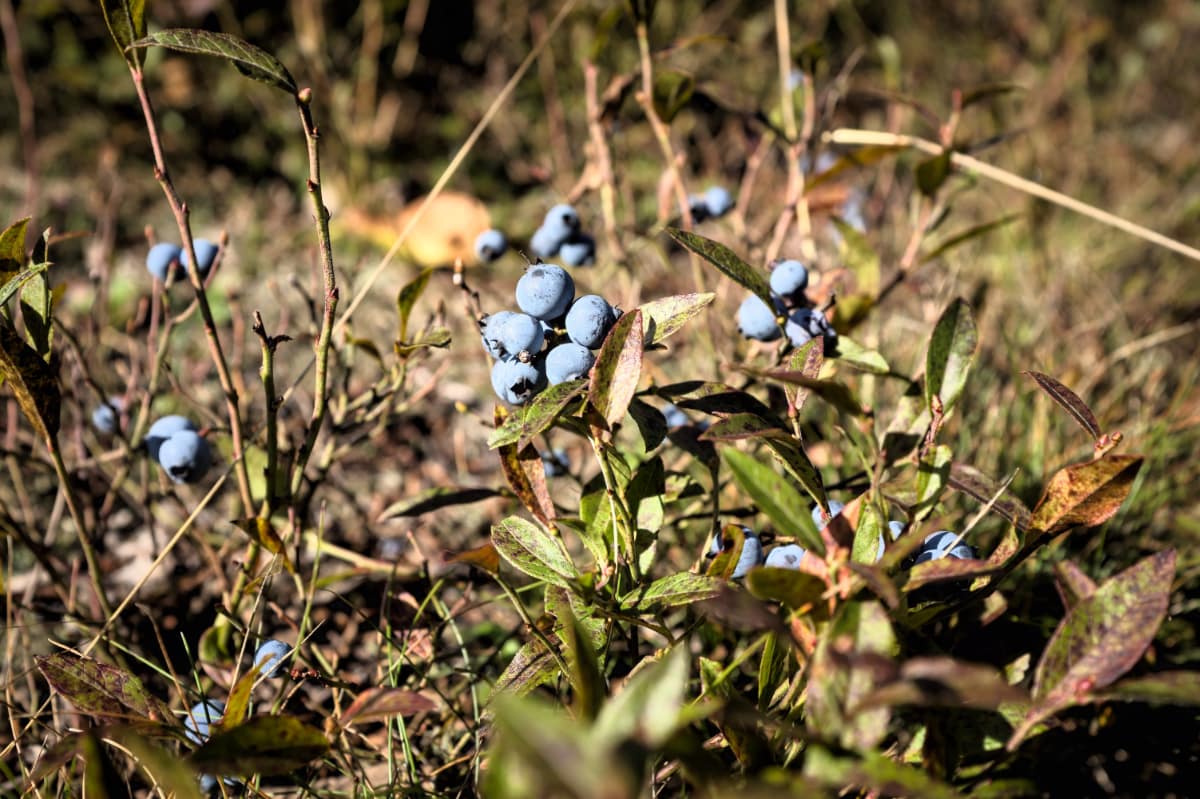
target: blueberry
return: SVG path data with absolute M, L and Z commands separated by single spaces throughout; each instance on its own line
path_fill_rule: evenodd
M 93 426 L 101 433 L 108 435 L 116 433 L 119 427 L 119 415 L 124 406 L 123 400 L 119 397 L 110 397 L 105 402 L 94 409 L 91 416 Z
M 541 321 L 523 313 L 509 313 L 498 326 L 497 336 L 501 353 L 498 357 L 510 359 L 517 357 L 523 352 L 534 355 L 541 351 L 544 341 L 544 331 Z
M 553 385 L 586 377 L 595 360 L 594 355 L 587 348 L 573 342 L 566 342 L 556 346 L 547 353 L 545 360 L 545 369 L 547 381 Z
M 201 278 L 205 277 L 211 268 L 217 255 L 219 248 L 216 244 L 206 239 L 193 239 L 193 245 L 196 253 L 198 273 Z M 189 256 L 185 250 L 181 255 L 181 264 L 185 271 L 189 264 Z
M 915 559 L 915 564 L 946 557 L 957 559 L 973 559 L 975 555 L 974 549 L 961 541 L 957 544 L 953 543 L 959 538 L 956 533 L 949 531 L 937 531 L 924 539 L 921 549 Z
M 152 459 L 158 460 L 159 450 L 163 442 L 176 433 L 183 431 L 193 431 L 197 429 L 193 423 L 185 417 L 178 415 L 169 415 L 159 419 L 152 424 L 145 436 L 145 444 L 148 453 Z
M 770 567 L 793 569 L 798 569 L 805 552 L 804 548 L 795 544 L 777 546 L 768 553 L 764 565 Z
M 738 562 L 732 574 L 732 579 L 740 579 L 753 567 L 760 565 L 763 559 L 762 544 L 756 533 L 748 527 L 742 526 L 744 541 Z M 725 543 L 722 533 L 718 532 L 713 537 L 707 557 L 712 558 L 724 551 Z
M 207 442 L 195 432 L 188 430 L 183 430 L 172 435 L 163 442 L 158 451 L 158 462 L 174 483 L 191 483 L 200 479 L 211 465 L 211 455 Z
M 770 287 L 773 292 L 787 299 L 798 300 L 803 297 L 803 293 L 808 285 L 808 272 L 803 263 L 790 259 L 777 262 L 770 274 Z
M 668 403 L 663 407 L 662 412 L 668 428 L 680 427 L 689 424 L 690 419 L 684 411 L 672 403 Z
M 714 186 L 707 189 L 704 195 L 705 202 L 709 215 L 715 218 L 723 216 L 731 210 L 733 206 L 733 200 L 730 194 L 724 187 L 718 186 Z
M 903 532 L 905 525 L 903 522 L 893 520 L 888 523 L 889 530 L 892 540 L 896 540 Z
M 499 259 L 507 249 L 507 239 L 501 231 L 494 229 L 489 229 L 480 234 L 476 239 L 474 245 L 475 252 L 480 261 L 487 263 Z
M 597 295 L 586 295 L 575 300 L 566 314 L 565 326 L 568 337 L 575 343 L 590 349 L 598 349 L 617 318 L 617 313 L 605 299 Z
M 502 345 L 500 336 L 507 318 L 515 314 L 511 311 L 504 310 L 484 317 L 480 323 L 481 339 L 485 348 L 493 358 L 499 359 L 505 356 L 505 351 Z
M 584 266 L 593 264 L 595 260 L 595 241 L 593 237 L 585 233 L 578 233 L 566 240 L 559 248 L 559 257 L 569 266 Z
M 567 238 L 567 234 L 555 229 L 540 227 L 534 234 L 530 241 L 530 249 L 535 257 L 542 259 L 554 258 L 558 253 L 561 247 Z
M 793 311 L 789 316 L 785 326 L 785 330 L 792 345 L 798 347 L 819 336 L 824 336 L 824 351 L 828 354 L 832 354 L 836 346 L 837 334 L 823 314 L 808 308 L 800 308 Z
M 812 507 L 811 516 L 815 525 L 819 530 L 825 528 L 828 523 L 823 517 L 821 512 L 820 505 Z M 844 509 L 844 504 L 835 500 L 828 500 L 830 520 L 841 513 Z
M 498 360 L 493 366 L 491 374 L 493 389 L 500 398 L 514 405 L 521 405 L 527 402 L 545 386 L 545 375 L 534 362 L 525 363 L 518 360 Z
M 166 282 L 172 264 L 179 264 L 181 260 L 181 248 L 177 245 L 167 242 L 161 242 L 151 247 L 146 260 L 146 266 L 149 272 L 160 281 Z M 177 265 L 176 270 L 177 277 L 180 273 Z
M 737 313 L 738 328 L 743 336 L 761 341 L 773 341 L 779 337 L 780 331 L 775 319 L 775 313 L 763 300 L 756 295 L 751 295 L 744 300 Z
M 516 300 L 522 311 L 544 321 L 554 321 L 565 314 L 574 297 L 575 288 L 573 279 L 561 266 L 550 264 L 541 264 L 530 267 L 519 280 L 516 287 Z
M 543 221 L 542 227 L 559 235 L 564 239 L 580 230 L 580 222 L 577 212 L 570 204 L 557 204 L 548 211 Z
M 253 657 L 253 661 L 256 666 L 261 666 L 259 674 L 268 677 L 275 677 L 281 673 L 284 661 L 291 654 L 291 647 L 287 644 L 276 639 L 269 639 L 260 644 Z
M 544 466 L 544 472 L 545 476 L 550 478 L 564 476 L 568 471 L 570 466 L 569 459 L 565 450 L 561 449 L 555 449 L 552 451 L 543 451 L 540 456 Z
M 184 721 L 185 734 L 188 739 L 197 744 L 202 744 L 209 738 L 210 725 L 219 723 L 224 715 L 225 703 L 219 700 L 206 700 L 193 706 Z
M 922 550 L 943 550 L 948 548 L 958 537 L 956 533 L 946 530 L 941 530 L 926 536 L 922 543 Z
M 691 194 L 688 199 L 689 208 L 694 223 L 700 223 L 708 219 L 710 215 L 705 196 L 702 194 Z

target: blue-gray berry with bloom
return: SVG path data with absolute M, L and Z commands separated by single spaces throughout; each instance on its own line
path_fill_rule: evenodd
M 718 186 L 712 186 L 706 190 L 704 196 L 706 205 L 709 215 L 715 218 L 723 216 L 731 210 L 733 206 L 733 199 L 729 192 L 724 187 Z
M 544 468 L 544 475 L 549 478 L 559 477 L 565 475 L 569 471 L 570 465 L 569 459 L 566 450 L 557 448 L 552 451 L 543 451 L 540 455 Z
M 219 723 L 223 717 L 225 706 L 223 701 L 210 699 L 196 704 L 189 711 L 184 720 L 185 736 L 195 744 L 202 744 L 209 738 L 211 725 Z
M 764 565 L 768 567 L 782 568 L 798 570 L 802 559 L 806 551 L 802 546 L 795 544 L 776 546 L 767 555 Z
M 775 319 L 775 312 L 758 295 L 751 295 L 744 300 L 738 309 L 737 318 L 739 331 L 745 337 L 765 342 L 779 339 L 780 331 Z
M 205 474 L 211 465 L 211 453 L 206 441 L 194 431 L 183 430 L 173 434 L 162 443 L 158 451 L 158 462 L 173 482 L 179 484 L 196 482 Z
M 524 352 L 534 355 L 541 351 L 544 341 L 544 329 L 541 321 L 525 313 L 509 313 L 498 326 L 496 333 L 501 353 L 498 357 L 507 359 L 516 358 Z M 489 324 L 489 334 L 493 327 Z
M 770 276 L 770 288 L 776 294 L 784 298 L 794 300 L 800 299 L 808 285 L 809 277 L 807 268 L 799 261 L 792 259 L 787 259 L 778 262 L 772 270 Z
M 944 530 L 935 532 L 924 539 L 922 546 L 915 559 L 916 564 L 948 557 L 956 559 L 974 559 L 976 555 L 973 548 L 961 541 L 956 533 Z
M 731 576 L 732 579 L 740 579 L 752 568 L 763 563 L 763 551 L 762 544 L 756 533 L 750 527 L 742 526 L 744 536 L 742 549 L 737 563 Z M 715 557 L 723 552 L 726 544 L 722 533 L 718 531 L 712 538 L 707 557 L 711 558 Z
M 197 264 L 197 270 L 201 278 L 206 277 L 216 259 L 219 249 L 218 245 L 206 239 L 193 239 L 193 246 L 196 252 Z M 188 251 L 183 251 L 180 260 L 182 266 L 186 271 L 190 261 Z
M 535 257 L 542 260 L 556 257 L 562 245 L 567 239 L 569 234 L 559 230 L 540 227 L 533 235 L 530 241 L 530 250 Z
M 495 392 L 502 400 L 514 405 L 523 405 L 545 387 L 545 375 L 535 362 L 524 362 L 514 359 L 512 360 L 498 360 L 493 366 L 491 374 L 492 385 Z
M 690 418 L 684 411 L 677 406 L 671 403 L 667 403 L 662 409 L 662 413 L 665 421 L 668 428 L 672 428 L 684 426 L 690 423 Z
M 589 349 L 598 349 L 618 317 L 616 310 L 602 297 L 593 294 L 580 297 L 573 302 L 565 317 L 565 328 L 568 336 L 573 342 Z
M 175 274 L 179 276 L 180 272 L 179 266 L 182 262 L 181 258 L 182 250 L 178 245 L 167 242 L 160 242 L 151 247 L 147 255 L 146 264 L 147 270 L 160 281 L 166 282 L 173 263 L 176 268 Z
M 595 263 L 595 240 L 591 235 L 584 233 L 579 233 L 572 236 L 562 243 L 559 249 L 558 256 L 567 265 L 577 267 L 591 265 Z
M 573 342 L 564 342 L 551 349 L 547 354 L 545 360 L 545 372 L 547 381 L 551 385 L 557 385 L 561 383 L 586 377 L 595 361 L 595 357 L 589 349 Z
M 275 677 L 281 673 L 284 662 L 291 652 L 291 646 L 277 639 L 269 639 L 260 644 L 255 653 L 253 659 L 254 664 L 259 667 L 259 674 L 266 677 Z
M 494 359 L 501 359 L 507 355 L 502 343 L 501 334 L 507 318 L 514 315 L 513 311 L 503 310 L 484 317 L 479 324 L 482 342 L 485 348 Z
M 824 529 L 832 518 L 840 514 L 844 509 L 845 505 L 839 501 L 833 500 L 828 500 L 829 512 L 829 519 L 824 519 L 821 509 L 819 505 L 814 506 L 811 510 L 810 514 L 815 525 L 819 530 Z
M 98 406 L 92 411 L 91 418 L 93 426 L 101 433 L 108 435 L 115 434 L 119 428 L 120 419 L 119 415 L 123 408 L 123 400 L 119 397 L 110 397 L 102 404 Z
M 823 337 L 824 343 L 824 351 L 828 354 L 832 354 L 836 348 L 837 334 L 823 314 L 808 308 L 798 308 L 789 314 L 785 327 L 785 332 L 793 346 L 799 347 L 819 336 Z
M 563 203 L 553 206 L 544 217 L 542 228 L 560 234 L 564 240 L 572 234 L 580 231 L 580 220 L 577 212 L 571 205 Z
M 152 459 L 158 460 L 160 446 L 175 433 L 183 431 L 197 431 L 195 425 L 186 417 L 178 415 L 169 415 L 159 419 L 153 423 L 147 432 L 144 440 L 147 451 Z
M 475 253 L 481 262 L 490 263 L 500 258 L 507 249 L 508 245 L 506 237 L 500 230 L 490 229 L 481 233 L 476 239 L 474 245 Z
M 529 268 L 518 281 L 515 294 L 518 305 L 523 312 L 544 321 L 554 321 L 565 314 L 574 298 L 575 292 L 574 282 L 569 273 L 560 266 L 553 264 L 539 264 Z

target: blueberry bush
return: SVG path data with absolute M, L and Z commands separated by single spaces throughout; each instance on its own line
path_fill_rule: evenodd
M 1195 290 L 1195 175 L 1172 168 L 1197 152 L 1186 131 L 1196 112 L 1164 99 L 1196 57 L 1182 43 L 1198 22 L 1178 7 L 1134 17 L 1119 3 L 1053 13 L 1024 0 L 1002 12 L 949 2 L 922 20 L 871 4 L 706 3 L 300 4 L 255 11 L 109 0 L 67 11 L 0 0 L 15 129 L 5 128 L 0 245 L 0 526 L 5 536 L 5 695 L 0 780 L 5 795 L 90 796 L 1187 796 L 1200 775 L 1197 568 Z M 1130 174 L 1132 152 L 1155 180 Z

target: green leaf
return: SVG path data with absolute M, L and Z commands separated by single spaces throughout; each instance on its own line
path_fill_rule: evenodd
M 701 440 L 712 441 L 733 441 L 775 435 L 788 435 L 781 427 L 762 417 L 752 413 L 735 413 L 712 424 L 700 435 Z
M 198 781 L 198 776 L 178 755 L 152 743 L 148 740 L 130 729 L 122 727 L 106 729 L 106 737 L 111 738 L 125 748 L 141 768 L 159 788 L 163 796 L 172 796 L 176 799 L 202 799 Z
M 41 263 L 30 267 L 20 272 L 0 272 L 0 306 L 4 306 L 28 282 L 48 269 L 50 265 L 49 263 Z
M 752 568 L 746 575 L 746 585 L 751 594 L 761 599 L 780 602 L 787 607 L 794 610 L 811 606 L 810 613 L 819 617 L 828 615 L 828 610 L 821 596 L 830 588 L 825 581 L 809 573 L 788 568 L 764 567 Z
M 675 70 L 659 70 L 654 73 L 653 102 L 656 113 L 663 122 L 669 124 L 683 107 L 690 101 L 695 87 L 695 81 L 691 75 Z
M 1054 535 L 1072 527 L 1099 525 L 1113 516 L 1130 492 L 1143 461 L 1141 456 L 1116 455 L 1110 453 L 1100 458 L 1063 468 L 1052 477 L 1032 515 L 1030 541 L 1042 536 Z
M 704 258 L 737 283 L 757 295 L 770 307 L 774 307 L 769 285 L 761 270 L 757 270 L 744 261 L 726 246 L 696 234 L 690 232 L 668 227 L 665 231 L 681 245 Z
M 296 95 L 298 91 L 294 78 L 283 64 L 271 54 L 243 40 L 228 34 L 189 29 L 169 29 L 141 37 L 127 46 L 134 48 L 161 47 L 182 52 L 218 57 L 227 60 L 246 76 Z
M 874 564 L 880 557 L 880 541 L 884 540 L 883 532 L 887 525 L 886 519 L 875 503 L 864 498 L 859 507 L 858 519 L 852 546 L 851 558 L 855 563 Z
M 709 292 L 676 295 L 658 299 L 642 304 L 638 309 L 642 312 L 644 341 L 647 348 L 664 340 L 682 328 L 688 321 L 696 316 L 715 299 L 716 294 Z
M 983 84 L 972 88 L 964 92 L 961 101 L 961 108 L 965 109 L 972 105 L 987 99 L 1017 91 L 1025 91 L 1025 87 L 1015 83 L 1001 82 Z
M 500 495 L 496 490 L 488 488 L 464 488 L 434 487 L 421 492 L 414 496 L 405 498 L 390 505 L 377 517 L 377 523 L 399 517 L 415 517 L 444 508 L 470 504 Z
M 413 307 L 426 288 L 432 274 L 432 269 L 428 268 L 423 270 L 412 280 L 401 288 L 397 297 L 397 308 L 399 319 L 399 341 L 406 341 L 408 325 Z
M 491 699 L 495 699 L 506 692 L 522 697 L 556 676 L 559 671 L 556 661 L 539 640 L 535 639 L 526 643 L 521 647 L 495 683 Z
M 947 252 L 964 243 L 1003 227 L 1020 218 L 1022 214 L 1009 214 L 994 220 L 976 225 L 950 236 L 921 258 L 919 263 L 927 263 L 943 255 Z
M 931 413 L 935 415 L 935 399 L 940 405 L 942 418 L 948 417 L 961 396 L 974 359 L 978 340 L 976 324 L 970 307 L 965 300 L 958 298 L 948 306 L 934 328 L 927 350 L 925 392 L 927 405 Z
M 951 168 L 951 150 L 945 150 L 938 155 L 931 157 L 923 161 L 917 166 L 916 173 L 917 185 L 921 193 L 927 196 L 934 196 L 950 174 Z
M 892 155 L 906 151 L 906 147 L 872 145 L 858 148 L 851 152 L 838 158 L 829 168 L 808 178 L 805 183 L 805 190 L 809 191 L 823 184 L 831 181 L 848 172 L 883 161 Z
M 1164 671 L 1116 682 L 1100 693 L 1096 698 L 1103 701 L 1117 701 L 1142 702 L 1159 705 L 1197 706 L 1200 702 L 1200 672 L 1192 671 Z
M 592 372 L 588 392 L 590 402 L 604 418 L 610 429 L 623 420 L 636 391 L 640 380 L 644 350 L 642 316 L 639 309 L 629 313 L 623 314 L 610 331 L 599 351 Z
M 10 387 L 25 418 L 45 442 L 53 441 L 59 431 L 60 415 L 62 411 L 62 392 L 59 386 L 58 372 L 20 337 L 7 319 L 0 318 L 0 375 Z
M 845 267 L 854 275 L 858 292 L 873 297 L 879 293 L 881 279 L 880 258 L 865 235 L 856 228 L 837 217 L 831 218 L 841 236 L 840 255 Z M 839 336 L 839 349 L 841 340 Z
M 949 786 L 928 775 L 924 769 L 902 763 L 875 752 L 864 752 L 860 758 L 834 755 L 828 748 L 811 743 L 806 749 L 804 774 L 842 793 L 852 787 L 864 789 L 867 794 L 878 795 L 919 797 L 926 799 L 961 799 L 962 795 Z
M 647 665 L 645 661 L 636 668 L 621 692 L 604 706 L 593 728 L 593 735 L 600 746 L 614 746 L 632 738 L 651 749 L 661 746 L 676 730 L 686 694 L 690 658 L 687 646 L 677 646 Z
M 917 504 L 913 512 L 915 521 L 922 521 L 932 515 L 948 483 L 952 462 L 952 452 L 948 446 L 937 445 L 919 461 L 916 485 Z
M 756 376 L 780 381 L 803 387 L 809 392 L 841 411 L 853 417 L 861 417 L 865 413 L 863 405 L 848 386 L 836 380 L 814 379 L 804 372 L 785 370 L 762 370 L 750 367 L 741 367 L 742 371 Z
M 45 269 L 41 270 L 34 279 L 28 280 L 22 289 L 20 297 L 20 307 L 27 338 L 37 353 L 45 360 L 49 360 L 53 330 L 52 319 L 52 295 Z
M 626 596 L 622 604 L 626 607 L 635 607 L 641 612 L 656 606 L 665 608 L 685 605 L 715 597 L 723 583 L 721 579 L 709 576 L 687 572 L 679 572 L 656 580 L 643 590 L 632 592 Z
M 26 217 L 13 223 L 0 234 L 0 289 L 4 287 L 26 267 L 26 260 L 25 239 L 30 218 Z M 3 305 L 11 294 L 6 294 L 0 304 Z
M 284 716 L 259 716 L 231 729 L 215 734 L 190 757 L 190 763 L 200 771 L 228 775 L 251 776 L 255 774 L 268 775 L 280 775 L 289 773 L 324 755 L 329 748 L 329 742 L 320 731 L 292 717 Z
M 804 451 L 802 446 L 796 439 L 773 437 L 764 439 L 769 450 L 816 503 L 823 508 L 828 509 L 828 503 L 820 474 L 813 465 Z
M 753 456 L 731 447 L 721 449 L 722 457 L 731 472 L 736 483 L 753 501 L 757 508 L 767 516 L 780 534 L 796 538 L 806 549 L 820 554 L 824 554 L 824 543 L 815 527 L 811 523 L 807 500 L 786 478 L 769 465 Z
M 518 517 L 509 517 L 492 527 L 492 541 L 503 558 L 520 571 L 536 579 L 570 589 L 578 580 L 578 573 L 561 541 L 536 525 Z
M 666 438 L 668 430 L 665 418 L 659 410 L 640 399 L 636 397 L 630 402 L 629 413 L 639 430 L 646 451 L 650 451 L 656 448 Z
M 507 419 L 489 436 L 488 446 L 492 449 L 515 443 L 522 447 L 528 444 L 537 436 L 552 426 L 562 411 L 581 394 L 588 384 L 586 380 L 574 380 L 551 386 L 541 392 L 528 404 L 512 410 Z
M 68 652 L 58 652 L 48 656 L 35 656 L 35 664 L 52 688 L 69 701 L 79 712 L 100 718 L 165 722 L 172 716 L 166 705 L 147 690 L 137 677 L 119 668 Z
M 844 335 L 839 335 L 836 360 L 861 371 L 881 375 L 890 373 L 890 366 L 880 353 L 866 348 Z
M 144 0 L 101 0 L 100 5 L 107 26 L 118 49 L 129 64 L 135 67 L 140 65 L 139 54 L 128 50 L 132 43 L 146 34 L 144 7 Z
M 80 751 L 85 761 L 82 796 L 104 799 L 118 799 L 123 796 L 131 796 L 127 785 L 124 781 L 121 773 L 112 761 L 98 733 L 92 730 L 81 738 Z
M 567 602 L 559 608 L 565 653 L 572 672 L 568 675 L 575 693 L 575 707 L 581 717 L 590 720 L 595 718 L 599 712 L 607 692 L 601 666 L 590 635 L 577 618 Z

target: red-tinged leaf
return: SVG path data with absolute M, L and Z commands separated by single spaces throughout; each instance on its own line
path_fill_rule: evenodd
M 726 246 L 691 232 L 668 227 L 665 231 L 679 244 L 706 259 L 732 280 L 758 296 L 770 308 L 773 304 L 769 285 L 762 271 L 749 265 Z
M 1054 378 L 1039 372 L 1029 370 L 1022 372 L 1034 380 L 1042 390 L 1061 407 L 1086 431 L 1094 438 L 1099 438 L 1102 432 L 1094 415 L 1088 405 L 1069 388 Z
M 723 582 L 720 578 L 688 572 L 679 572 L 656 580 L 643 591 L 632 592 L 625 598 L 623 605 L 643 610 L 655 607 L 676 607 L 713 598 L 717 595 Z
M 729 416 L 714 423 L 701 433 L 699 439 L 707 441 L 733 441 L 772 435 L 788 435 L 782 428 L 775 425 L 770 421 L 758 415 L 749 413 L 738 413 Z
M 642 314 L 644 344 L 648 348 L 661 342 L 679 330 L 691 319 L 696 316 L 715 299 L 716 294 L 709 292 L 676 295 L 658 299 L 642 304 L 639 308 Z
M 1097 701 L 1116 701 L 1141 702 L 1157 705 L 1200 706 L 1200 671 L 1166 671 L 1118 681 L 1097 694 Z
M 510 693 L 520 696 L 524 696 L 559 674 L 559 668 L 553 656 L 546 649 L 540 641 L 535 639 L 528 642 L 521 647 L 495 683 L 489 702 L 501 694 Z
M 418 692 L 394 687 L 372 687 L 362 691 L 341 716 L 340 724 L 343 728 L 354 722 L 378 721 L 398 715 L 403 717 L 435 710 L 438 704 L 432 699 Z
M 934 414 L 935 396 L 940 402 L 943 417 L 948 417 L 962 394 L 969 372 L 974 360 L 978 342 L 978 332 L 971 308 L 965 300 L 957 298 L 948 306 L 936 324 L 929 343 L 926 358 L 925 392 L 927 408 Z
M 751 367 L 741 367 L 742 371 L 757 377 L 774 380 L 802 387 L 812 394 L 820 398 L 840 410 L 854 417 L 864 416 L 864 407 L 849 387 L 839 381 L 814 379 L 802 371 L 782 370 L 778 369 L 764 370 Z
M 622 315 L 610 331 L 601 347 L 592 370 L 588 393 L 591 404 L 598 410 L 610 429 L 623 420 L 636 391 L 640 379 L 644 352 L 642 318 L 640 310 Z
M 1079 601 L 1066 615 L 1048 644 L 1035 672 L 1033 693 L 1036 703 L 1011 737 L 1007 747 L 1014 750 L 1035 725 L 1064 708 L 1094 700 L 1096 691 L 1112 684 L 1140 660 L 1153 640 L 1167 612 L 1176 560 L 1175 550 L 1166 550 L 1143 560 L 1103 582 L 1090 597 Z
M 59 652 L 51 655 L 35 657 L 36 666 L 53 688 L 81 712 L 95 717 L 164 722 L 171 718 L 170 712 L 164 703 L 148 691 L 137 677 L 119 668 L 68 652 Z
M 544 525 L 551 526 L 556 517 L 556 510 L 548 491 L 543 462 L 538 452 L 531 446 L 526 446 L 518 452 L 517 445 L 507 445 L 499 448 L 502 470 L 510 486 L 518 498 L 529 512 Z
M 985 504 L 991 503 L 991 508 L 1022 531 L 1029 530 L 1032 514 L 1020 499 L 1012 495 L 998 483 L 968 464 L 955 462 L 951 465 L 948 483 L 951 488 L 968 495 Z
M 190 756 L 189 761 L 198 771 L 241 776 L 287 774 L 324 755 L 329 748 L 329 742 L 320 731 L 292 717 L 284 716 L 257 716 L 235 727 L 215 734 Z
M 533 578 L 565 588 L 571 588 L 578 579 L 579 575 L 561 541 L 536 525 L 513 515 L 492 527 L 492 542 L 502 557 L 514 567 Z
M 495 449 L 501 446 L 515 443 L 519 446 L 528 445 L 535 437 L 551 427 L 559 416 L 587 388 L 588 382 L 581 379 L 550 386 L 541 392 L 530 402 L 524 406 L 513 409 L 500 426 L 489 436 L 488 443 L 489 448 Z
M 1031 518 L 1031 539 L 1045 535 L 1053 535 L 1073 527 L 1099 525 L 1113 516 L 1127 497 L 1143 461 L 1142 456 L 1131 456 L 1110 454 L 1098 459 L 1066 467 L 1055 474 L 1048 485 Z
M 988 575 L 998 571 L 997 567 L 985 560 L 963 559 L 944 557 L 917 564 L 911 570 L 908 580 L 903 587 L 904 591 L 909 592 L 933 583 L 957 580 Z
M 491 542 L 463 552 L 454 554 L 446 558 L 446 563 L 460 563 L 474 566 L 492 574 L 498 573 L 500 562 L 499 552 Z
M 56 438 L 59 429 L 62 400 L 56 368 L 41 357 L 14 329 L 7 319 L 0 317 L 0 377 L 13 393 L 21 410 L 42 441 L 51 442 Z
M 697 610 L 711 620 L 731 629 L 746 632 L 772 631 L 786 635 L 787 630 L 777 613 L 766 604 L 749 593 L 724 582 L 715 597 L 696 604 Z
M 1090 598 L 1096 592 L 1096 584 L 1073 562 L 1068 560 L 1055 563 L 1056 586 L 1065 608 L 1069 610 L 1081 601 Z

